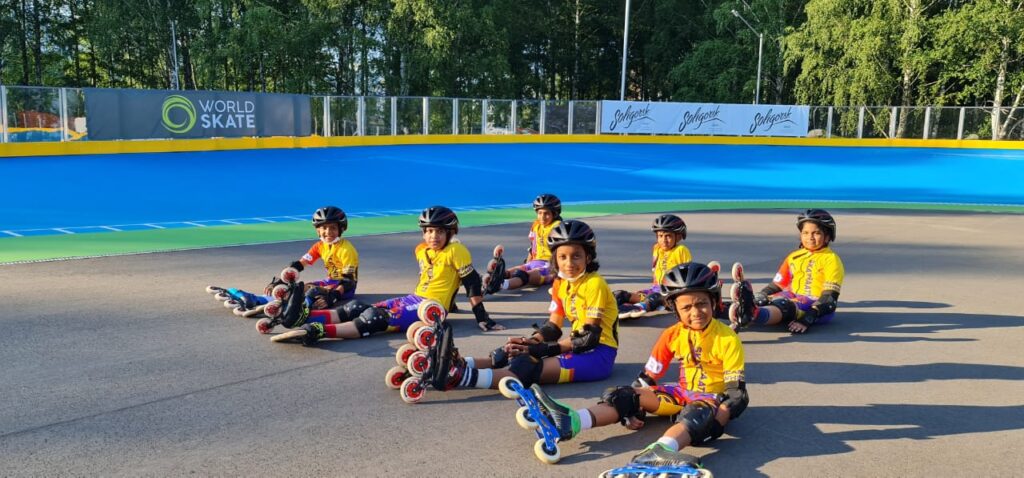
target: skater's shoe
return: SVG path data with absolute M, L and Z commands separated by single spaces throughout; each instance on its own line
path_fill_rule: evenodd
M 267 303 L 270 300 L 266 297 L 241 290 L 237 290 L 232 299 L 226 302 L 231 304 L 233 309 L 244 311 L 250 310 Z
M 306 330 L 306 335 L 301 339 L 304 346 L 311 346 L 324 337 L 325 334 L 323 324 L 318 322 L 312 322 L 301 326 L 301 329 Z
M 696 468 L 700 468 L 700 462 L 699 458 L 683 453 L 672 451 L 662 444 L 657 442 L 650 445 L 638 454 L 634 456 L 630 463 L 640 465 L 645 465 L 653 467 L 658 467 L 677 466 L 684 465 Z
M 559 402 L 551 397 L 537 384 L 533 384 L 530 389 L 534 394 L 538 401 L 542 410 L 551 420 L 558 430 L 560 440 L 565 441 L 570 439 L 579 434 L 581 427 L 579 414 L 574 409 Z
M 428 366 L 423 375 L 423 382 L 429 383 L 434 390 L 445 391 L 458 387 L 466 371 L 465 360 L 461 358 L 454 344 L 454 339 L 451 325 L 445 319 L 435 324 L 435 336 L 434 343 L 427 352 L 428 360 Z
M 732 303 L 729 309 L 729 319 L 734 329 L 738 327 L 743 328 L 750 324 L 757 312 L 757 308 L 754 301 L 754 296 L 751 285 L 748 281 L 734 283 L 731 289 L 731 293 Z
M 630 318 L 638 318 L 649 312 L 652 312 L 664 309 L 664 300 L 662 294 L 658 293 L 652 293 L 645 296 L 642 302 L 635 304 L 635 310 L 631 313 Z
M 501 287 L 505 279 L 506 265 L 503 256 L 503 246 L 497 245 L 493 252 L 493 258 L 488 262 L 484 293 L 487 294 L 494 294 L 501 290 Z
M 618 319 L 627 319 L 640 316 L 645 312 L 640 304 L 633 304 L 625 303 L 618 306 Z

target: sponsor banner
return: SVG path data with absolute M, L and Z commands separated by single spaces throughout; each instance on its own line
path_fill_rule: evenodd
M 601 133 L 696 135 L 769 136 L 803 137 L 808 134 L 810 106 L 773 105 L 754 105 L 617 101 L 601 101 Z
M 302 95 L 199 91 L 141 90 L 88 88 L 84 90 L 90 140 L 207 138 L 224 137 L 311 136 L 310 97 Z

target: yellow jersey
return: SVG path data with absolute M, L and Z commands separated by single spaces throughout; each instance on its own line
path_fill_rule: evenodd
M 604 279 L 596 271 L 585 274 L 573 282 L 559 278 L 554 281 L 551 290 L 552 300 L 549 308 L 549 312 L 557 313 L 571 320 L 571 331 L 580 331 L 588 319 L 594 321 L 601 326 L 601 335 L 599 343 L 617 348 L 618 326 L 618 307 L 610 288 Z
M 547 239 L 552 229 L 561 223 L 561 220 L 555 220 L 545 227 L 539 220 L 534 220 L 529 235 L 531 246 L 528 261 L 539 260 L 550 260 L 551 256 L 551 252 L 547 245 Z
M 839 293 L 844 277 L 844 267 L 838 255 L 830 249 L 831 248 L 826 247 L 816 251 L 812 251 L 802 248 L 796 250 L 789 254 L 781 265 L 773 280 L 776 285 L 795 294 L 817 298 L 821 296 L 822 292 L 827 290 Z
M 708 326 L 702 331 L 691 330 L 678 322 L 664 331 L 653 348 L 649 359 L 645 367 L 645 372 L 651 377 L 657 380 L 664 376 L 673 357 L 680 361 L 680 372 L 679 383 L 687 390 L 696 392 L 721 394 L 725 392 L 725 383 L 745 381 L 744 354 L 742 344 L 738 336 L 731 328 L 716 320 L 712 320 Z
M 315 263 L 317 259 L 322 260 L 326 269 L 328 278 L 334 280 L 340 280 L 346 276 L 355 281 L 358 281 L 358 253 L 350 241 L 340 238 L 337 242 L 329 244 L 321 242 L 314 243 L 302 258 L 305 262 Z
M 461 243 L 452 241 L 440 251 L 431 250 L 424 242 L 415 247 L 415 255 L 420 271 L 419 282 L 415 291 L 416 295 L 440 302 L 445 308 L 449 307 L 451 301 L 460 286 L 462 278 L 474 271 L 470 251 Z
M 652 252 L 652 269 L 654 284 L 660 284 L 668 271 L 680 264 L 687 263 L 692 261 L 692 257 L 688 248 L 682 244 L 677 244 L 672 250 L 664 251 L 658 244 L 654 244 Z

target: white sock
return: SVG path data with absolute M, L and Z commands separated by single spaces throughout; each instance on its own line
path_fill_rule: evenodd
M 479 369 L 477 381 L 474 388 L 483 389 L 488 389 L 491 387 L 493 380 L 493 369 Z
M 679 452 L 679 446 L 678 441 L 670 437 L 664 436 L 657 440 L 657 442 L 663 445 L 670 450 L 674 452 Z
M 503 281 L 501 287 L 502 290 L 508 290 L 510 286 L 510 281 L 507 279 Z
M 466 368 L 469 369 L 476 368 L 475 365 L 475 361 L 473 357 L 465 357 L 464 359 L 466 364 Z
M 593 416 L 589 410 L 585 409 L 578 409 L 577 413 L 580 419 L 580 431 L 588 429 L 593 428 Z

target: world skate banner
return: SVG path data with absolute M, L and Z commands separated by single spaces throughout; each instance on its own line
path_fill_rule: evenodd
M 601 133 L 684 135 L 772 136 L 805 137 L 808 132 L 810 106 L 774 105 L 759 105 L 617 101 L 601 101 Z
M 198 91 L 104 89 L 88 88 L 84 90 L 88 120 L 89 138 L 95 140 L 158 139 L 231 137 L 311 136 L 311 118 L 309 97 L 304 95 Z

